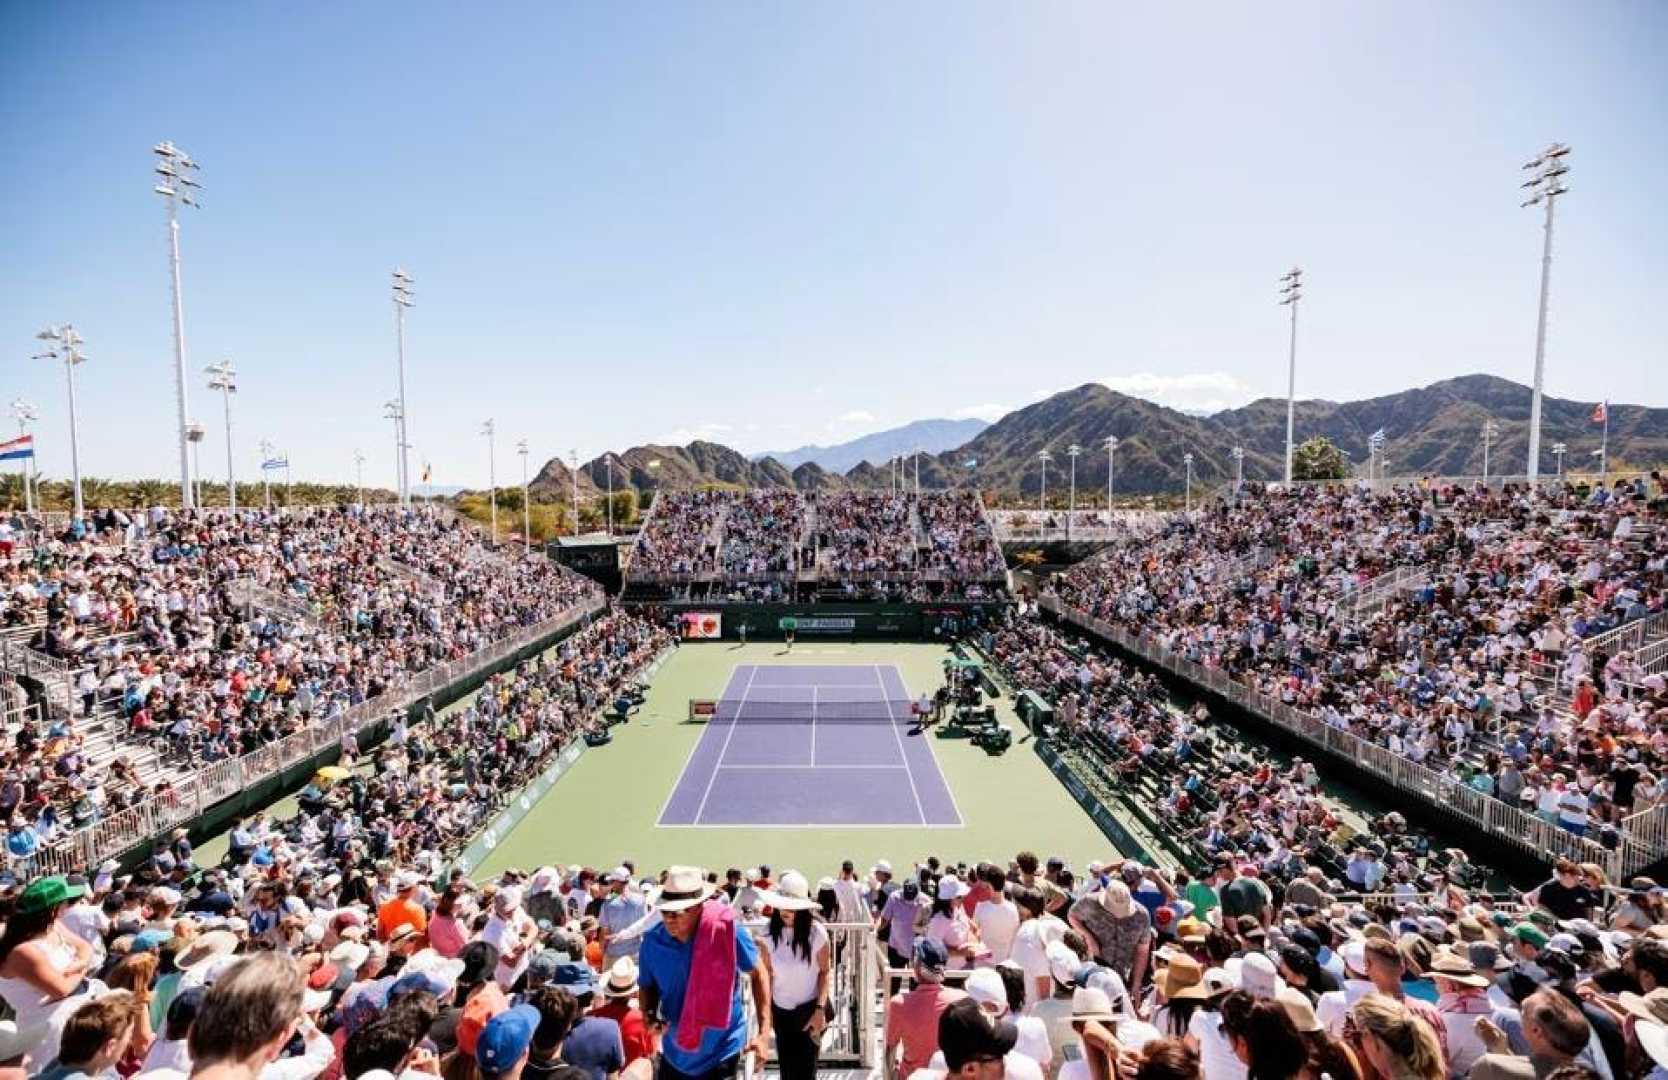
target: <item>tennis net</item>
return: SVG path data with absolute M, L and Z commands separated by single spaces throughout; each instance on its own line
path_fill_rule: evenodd
M 737 725 L 806 723 L 861 724 L 907 724 L 913 720 L 913 703 L 908 700 L 821 700 L 766 698 L 750 695 L 745 698 L 728 698 L 692 703 L 691 714 L 715 722 L 729 722 Z

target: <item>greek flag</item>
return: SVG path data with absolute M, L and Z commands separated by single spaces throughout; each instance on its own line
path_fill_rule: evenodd
M 265 471 L 288 468 L 289 464 L 287 460 L 287 455 L 283 457 L 277 457 L 268 459 L 262 462 L 261 469 Z

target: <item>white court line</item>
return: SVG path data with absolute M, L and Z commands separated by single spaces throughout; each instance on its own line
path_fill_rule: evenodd
M 936 830 L 963 829 L 964 825 L 941 825 L 929 824 L 912 826 L 907 823 L 875 824 L 830 823 L 788 824 L 765 823 L 753 824 L 656 824 L 657 829 L 714 829 L 761 830 L 770 829 L 793 830 L 878 830 L 919 829 Z
M 888 709 L 888 714 L 899 751 L 900 757 L 909 776 L 910 786 L 917 808 L 920 826 L 927 826 L 923 807 L 912 770 L 908 766 L 908 760 L 901 734 L 898 729 L 890 698 L 885 684 L 880 665 L 873 665 L 874 673 Z
M 929 826 L 930 827 L 965 827 L 966 817 L 961 814 L 955 793 L 955 789 L 941 763 L 937 761 L 933 740 L 926 738 L 926 732 L 924 728 L 921 736 L 925 743 L 940 781 L 952 804 L 952 810 L 957 820 L 957 825 Z M 899 675 L 905 698 L 909 699 L 910 692 L 907 684 L 903 684 L 901 672 L 893 665 L 892 670 Z
M 705 740 L 711 721 L 709 720 L 709 727 L 704 727 L 700 736 L 693 741 L 687 754 L 685 761 L 664 802 L 660 814 L 657 818 L 657 824 L 664 819 L 671 802 L 681 787 L 683 779 L 687 775 L 691 761 Z M 732 675 L 727 682 L 719 700 L 724 700 L 729 690 L 737 681 L 740 665 L 735 665 L 732 669 Z
M 817 684 L 812 684 L 812 689 L 810 737 L 811 735 L 811 767 L 816 767 L 816 730 L 818 689 Z
M 693 822 L 699 823 L 716 778 L 718 771 L 725 758 L 747 698 L 759 668 L 755 665 L 743 690 L 730 724 L 718 761 L 713 768 Z
M 909 765 L 878 765 L 826 764 L 800 765 L 784 764 L 729 764 L 717 766 L 718 769 L 729 770 L 885 770 L 908 770 Z

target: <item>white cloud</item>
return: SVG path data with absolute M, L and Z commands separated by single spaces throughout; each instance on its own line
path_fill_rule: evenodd
M 837 417 L 835 423 L 840 424 L 870 424 L 876 422 L 876 417 L 871 412 L 864 410 L 850 410 Z
M 723 437 L 734 430 L 732 425 L 714 422 L 697 425 L 676 428 L 657 437 L 655 441 L 660 444 L 682 445 L 695 441 L 722 441 Z
M 1214 411 L 1244 405 L 1255 397 L 1250 385 L 1232 374 L 1218 371 L 1169 375 L 1145 372 L 1103 378 L 1101 382 L 1112 390 L 1176 408 Z
M 986 403 L 955 409 L 950 414 L 951 419 L 961 419 L 976 418 L 993 423 L 1012 410 L 1010 406 L 994 403 Z

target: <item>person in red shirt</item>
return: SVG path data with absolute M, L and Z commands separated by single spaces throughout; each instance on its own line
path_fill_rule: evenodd
M 637 1003 L 637 964 L 631 956 L 621 956 L 614 962 L 604 986 L 602 999 L 592 1011 L 594 1015 L 616 1021 L 619 1026 L 624 1055 L 624 1064 L 628 1065 L 641 1058 L 653 1059 L 657 1049 L 654 1038 Z
M 378 935 L 384 941 L 391 940 L 396 930 L 409 924 L 419 935 L 427 931 L 427 915 L 425 909 L 416 901 L 416 892 L 419 882 L 416 873 L 401 870 L 396 876 L 397 895 L 380 906 L 377 913 Z

